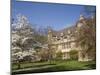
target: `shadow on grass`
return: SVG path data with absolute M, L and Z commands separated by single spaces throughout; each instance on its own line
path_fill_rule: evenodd
M 41 69 L 42 68 L 37 69 L 24 71 L 14 72 L 12 73 L 13 75 L 18 74 L 25 74 L 36 73 L 40 73 L 51 72 L 55 72 L 68 71 L 74 71 L 81 70 L 85 70 L 87 69 L 77 68 L 70 67 L 68 66 L 69 67 L 59 66 L 51 66 L 53 67 L 49 67 Z
M 14 75 L 17 74 L 24 74 L 37 73 L 41 73 L 50 72 L 54 72 L 67 71 L 75 71 L 79 70 L 77 71 L 82 70 L 87 70 L 96 69 L 96 63 L 87 62 L 87 63 L 82 62 L 78 62 L 76 63 L 75 61 L 75 63 L 71 61 L 73 63 L 68 63 L 67 61 L 67 63 L 53 64 L 45 64 L 39 65 L 35 65 L 33 66 L 38 67 L 38 69 L 34 69 L 19 71 L 11 73 Z M 44 66 L 49 66 L 44 68 L 43 69 Z M 51 66 L 50 67 L 50 65 L 51 65 Z
M 64 68 L 61 66 L 53 66 L 51 67 L 44 68 L 40 69 L 42 68 L 37 69 L 24 71 L 14 72 L 12 73 L 13 75 L 18 74 L 23 74 L 36 73 L 40 73 L 51 72 L 64 71 Z M 51 64 L 50 63 L 50 65 L 51 65 Z M 69 71 L 70 71 L 70 70 L 69 69 Z
M 41 64 L 28 66 L 22 67 L 20 69 L 30 68 L 34 67 L 33 68 L 37 67 L 41 67 L 49 65 L 55 65 L 57 64 L 53 64 L 47 63 L 49 64 Z M 19 68 L 14 68 L 16 69 L 12 69 L 15 70 L 19 70 Z
M 96 64 L 87 64 L 89 65 L 84 65 L 87 67 L 91 69 L 96 69 Z

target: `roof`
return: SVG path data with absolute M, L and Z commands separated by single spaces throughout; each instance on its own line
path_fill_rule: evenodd
M 59 31 L 56 31 L 52 30 L 52 33 L 53 37 L 57 37 L 66 36 L 72 34 L 74 34 L 76 30 L 76 26 L 70 26 L 72 27 L 65 28 Z

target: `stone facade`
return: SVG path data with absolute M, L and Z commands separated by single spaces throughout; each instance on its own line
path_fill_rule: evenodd
M 62 51 L 62 59 L 70 59 L 70 51 L 73 50 L 77 50 L 78 52 L 78 61 L 86 61 L 93 60 L 88 58 L 88 54 L 85 54 L 84 58 L 82 55 L 82 50 L 77 46 L 75 41 L 76 41 L 75 35 L 76 37 L 77 29 L 79 28 L 83 25 L 85 24 L 85 20 L 84 16 L 80 15 L 80 17 L 75 26 L 74 26 L 67 28 L 64 29 L 59 31 L 55 31 L 51 29 L 48 30 L 48 44 L 52 46 L 51 47 L 56 51 L 56 53 L 60 51 L 61 53 Z

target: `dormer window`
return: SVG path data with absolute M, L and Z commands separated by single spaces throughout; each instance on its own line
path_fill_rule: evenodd
M 61 38 L 57 38 L 58 42 L 60 39 Z
M 82 27 L 83 23 L 78 22 L 80 23 L 77 24 L 77 27 L 80 27 L 78 28 Z
M 54 38 L 57 38 L 55 37 L 57 36 L 53 35 Z
M 70 32 L 72 31 L 68 30 L 68 34 L 72 33 Z
M 61 33 L 61 37 L 65 36 L 63 35 L 65 34 Z
M 67 39 L 67 36 L 63 37 L 66 39 Z
M 79 20 L 80 21 L 85 19 L 83 15 L 81 13 Z

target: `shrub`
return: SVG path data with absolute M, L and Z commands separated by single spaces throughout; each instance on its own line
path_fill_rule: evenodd
M 61 60 L 62 58 L 62 52 L 60 51 L 56 53 L 56 58 L 57 60 Z
M 71 50 L 70 53 L 70 59 L 73 60 L 78 60 L 78 51 L 76 50 Z

